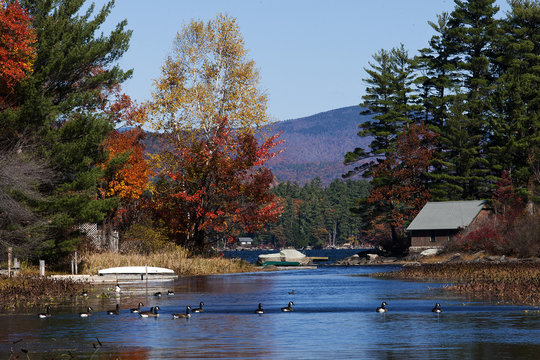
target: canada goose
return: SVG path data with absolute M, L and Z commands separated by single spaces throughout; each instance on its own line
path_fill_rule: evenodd
M 88 307 L 86 312 L 80 312 L 79 315 L 81 317 L 88 317 L 92 315 L 92 313 L 91 313 L 93 309 L 90 307 Z
M 387 312 L 386 305 L 388 305 L 384 300 L 379 308 L 378 306 L 376 310 L 376 311 L 380 313 L 384 313 Z
M 281 311 L 284 312 L 291 312 L 295 310 L 291 306 L 295 304 L 291 301 L 289 301 L 288 306 L 284 307 L 281 308 Z
M 433 307 L 432 312 L 436 313 L 440 313 L 442 312 L 442 308 L 441 308 L 439 303 L 436 303 L 434 309 Z
M 145 318 L 148 317 L 159 317 L 158 310 L 159 310 L 159 306 L 155 306 L 150 309 L 150 311 L 146 311 L 140 312 L 139 313 L 140 316 Z
M 162 295 L 162 293 L 161 292 L 158 292 L 154 293 L 154 296 L 159 297 L 163 296 Z
M 50 311 L 50 307 L 49 304 L 46 308 L 46 312 L 44 313 L 39 313 L 38 316 L 40 318 L 47 318 L 51 317 Z
M 258 307 L 254 312 L 257 314 L 263 314 L 264 312 L 264 310 L 262 308 L 262 304 L 260 303 L 259 302 Z
M 115 292 L 117 293 L 121 292 L 121 289 L 118 283 L 116 283 L 115 288 Z
M 174 320 L 175 319 L 182 318 L 186 318 L 186 319 L 191 317 L 190 313 L 191 307 L 187 305 L 185 314 L 177 313 L 172 314 Z
M 149 310 L 145 311 L 140 311 L 138 312 L 141 317 L 146 317 L 148 316 L 143 316 L 151 313 L 153 313 L 154 309 L 154 307 L 151 307 Z
M 193 312 L 197 313 L 201 313 L 204 312 L 203 307 L 204 303 L 202 302 L 200 302 L 199 307 L 194 309 L 193 308 Z
M 120 311 L 119 313 L 119 304 L 116 304 L 116 306 L 115 310 L 108 310 L 107 313 L 109 315 L 119 315 Z
M 140 311 L 141 306 L 145 306 L 144 305 L 141 301 L 140 303 L 139 301 L 138 306 L 139 307 L 130 309 L 130 312 L 133 313 L 139 313 Z
M 168 290 L 167 295 L 169 296 L 173 296 L 174 295 L 174 291 L 170 290 Z

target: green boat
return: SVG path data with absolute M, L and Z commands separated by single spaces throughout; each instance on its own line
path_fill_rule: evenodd
M 269 265 L 278 266 L 300 266 L 300 262 L 286 261 L 266 261 L 260 266 L 271 266 Z

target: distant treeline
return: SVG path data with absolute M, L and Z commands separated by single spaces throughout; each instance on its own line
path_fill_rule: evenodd
M 258 245 L 274 247 L 292 246 L 296 248 L 331 246 L 339 246 L 345 243 L 360 244 L 361 240 L 362 223 L 360 218 L 352 213 L 350 209 L 354 206 L 356 199 L 364 197 L 368 194 L 369 183 L 365 180 L 357 181 L 349 180 L 345 181 L 337 179 L 331 182 L 328 187 L 324 187 L 320 179 L 316 178 L 309 183 L 302 186 L 297 183 L 281 183 L 272 190 L 281 200 L 284 211 L 278 222 L 267 226 L 264 232 L 260 232 L 254 237 Z

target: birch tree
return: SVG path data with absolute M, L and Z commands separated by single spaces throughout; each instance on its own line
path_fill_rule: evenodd
M 206 23 L 199 20 L 193 20 L 178 33 L 174 43 L 174 49 L 162 67 L 160 78 L 156 80 L 150 107 L 151 117 L 150 121 L 155 130 L 169 134 L 170 140 L 181 142 L 194 136 L 202 136 L 207 140 L 212 136 L 212 132 L 223 118 L 227 117 L 230 126 L 238 131 L 251 132 L 269 121 L 266 111 L 267 96 L 259 87 L 259 73 L 253 60 L 248 59 L 244 41 L 235 18 L 220 14 Z

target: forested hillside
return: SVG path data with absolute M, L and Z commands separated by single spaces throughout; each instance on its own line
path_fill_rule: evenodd
M 359 114 L 363 110 L 358 106 L 351 106 L 332 110 L 301 118 L 273 123 L 269 127 L 273 133 L 281 132 L 280 139 L 285 141 L 275 149 L 284 149 L 283 152 L 270 161 L 268 165 L 272 170 L 278 182 L 295 181 L 302 183 L 308 182 L 318 176 L 325 185 L 347 172 L 347 167 L 343 163 L 344 155 L 352 148 L 359 147 L 367 147 L 371 139 L 357 137 L 358 125 L 370 119 L 370 116 Z
M 324 185 L 328 185 L 333 180 L 339 178 L 352 167 L 343 165 L 344 155 L 352 148 L 360 147 L 367 148 L 370 142 L 370 137 L 361 138 L 357 135 L 358 125 L 371 119 L 371 115 L 361 115 L 362 108 L 358 106 L 350 106 L 324 112 L 301 118 L 277 122 L 267 126 L 265 132 L 269 134 L 281 133 L 280 138 L 284 142 L 276 146 L 274 151 L 283 151 L 268 162 L 267 166 L 272 170 L 277 182 L 281 183 L 289 181 L 304 184 L 318 177 Z M 148 134 L 145 144 L 148 153 L 157 153 L 161 146 L 155 135 Z

